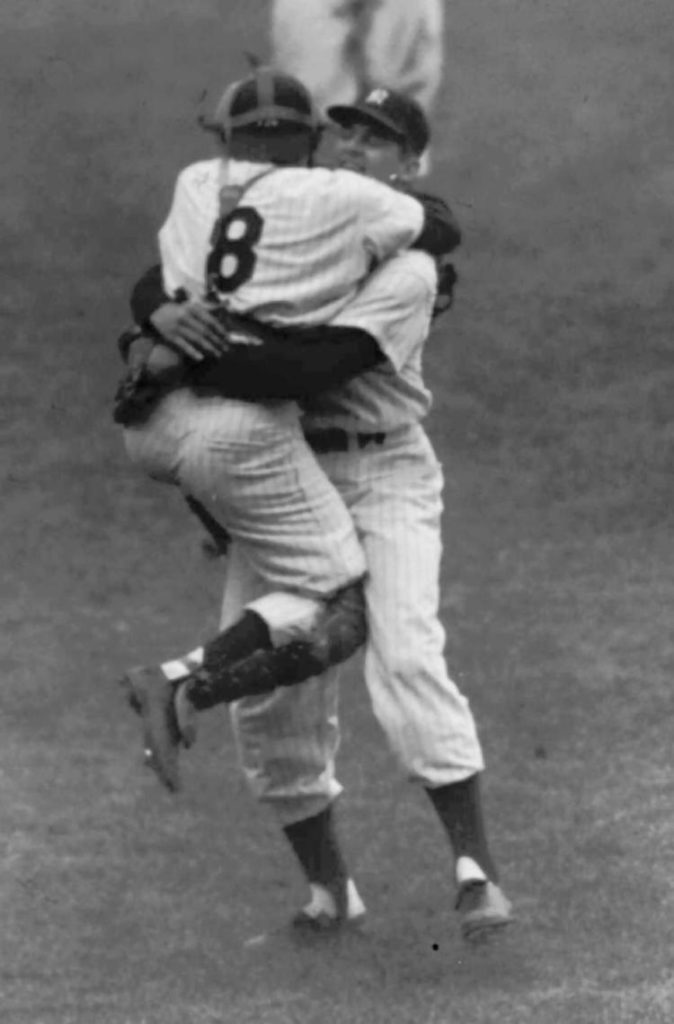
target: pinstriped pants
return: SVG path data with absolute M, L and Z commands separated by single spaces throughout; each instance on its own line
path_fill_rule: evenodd
M 448 675 L 444 654 L 445 633 L 439 620 L 439 576 L 441 553 L 442 471 L 424 430 L 417 424 L 391 434 L 383 445 L 319 456 L 319 461 L 342 496 L 354 520 L 368 568 L 365 587 L 369 635 L 365 653 L 364 674 L 373 710 L 395 755 L 411 779 L 432 787 L 464 779 L 485 767 L 475 725 L 467 700 Z M 335 759 L 339 744 L 338 711 L 338 672 L 260 697 L 243 699 L 230 709 L 242 767 L 256 797 L 273 807 L 284 825 L 317 813 L 342 790 L 335 773 Z M 233 545 L 223 604 L 223 626 L 235 619 L 241 607 L 261 586 Z
M 319 466 L 301 431 L 297 407 L 291 403 L 260 405 L 230 399 L 197 396 L 187 389 L 179 389 L 164 396 L 146 423 L 124 430 L 126 450 L 131 460 L 153 478 L 175 484 L 198 501 L 232 535 L 251 570 L 265 580 L 265 591 L 288 591 L 314 598 L 326 597 L 363 575 L 365 564 L 350 516 L 340 497 Z

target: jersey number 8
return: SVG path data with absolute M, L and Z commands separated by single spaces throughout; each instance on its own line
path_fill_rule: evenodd
M 209 298 L 218 299 L 221 295 L 233 292 L 252 276 L 256 262 L 254 247 L 261 237 L 264 220 L 255 208 L 241 205 L 217 221 L 213 234 L 211 250 L 206 260 L 206 274 Z

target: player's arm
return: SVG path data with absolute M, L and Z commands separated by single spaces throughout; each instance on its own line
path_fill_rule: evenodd
M 224 396 L 256 401 L 275 399 L 300 399 L 335 387 L 377 365 L 384 357 L 376 340 L 363 327 L 344 325 L 277 329 L 248 318 L 230 316 L 230 324 L 237 324 L 243 333 L 254 337 L 256 344 L 231 344 L 226 340 L 231 336 L 218 319 L 216 313 L 203 307 L 199 317 L 190 313 L 190 304 L 172 302 L 164 291 L 160 267 L 154 266 L 144 273 L 131 292 L 131 311 L 137 324 L 187 354 L 184 344 L 185 338 L 193 345 L 201 345 L 204 339 L 211 337 L 218 350 L 217 358 L 210 358 L 190 371 L 190 381 L 200 387 L 213 389 Z M 128 351 L 122 350 L 122 355 L 128 359 Z
M 209 218 L 204 217 L 200 199 L 203 188 L 203 181 L 214 174 L 209 161 L 191 165 L 181 171 L 177 178 L 170 210 L 159 231 L 158 241 L 164 287 L 169 294 L 181 289 L 195 297 L 203 295 L 203 266 L 212 224 Z
M 146 334 L 162 341 L 187 358 L 197 360 L 218 354 L 226 347 L 227 337 L 223 327 L 202 301 L 190 301 L 185 291 L 179 291 L 170 296 L 165 293 L 161 265 L 153 265 L 141 276 L 133 287 L 130 298 L 131 311 L 134 322 L 141 327 Z M 121 355 L 126 360 L 127 354 L 123 349 Z
M 158 308 L 172 300 L 172 296 L 168 295 L 164 289 L 161 266 L 157 263 L 146 270 L 133 286 L 130 297 L 130 305 L 133 318 L 138 325 L 144 327 L 151 325 L 151 318 Z
M 232 319 L 244 329 L 251 327 L 258 341 L 255 345 L 236 345 L 217 360 L 206 361 L 196 368 L 193 380 L 197 386 L 210 387 L 222 394 L 254 401 L 275 398 L 306 399 L 336 388 L 386 360 L 398 373 L 428 334 L 436 300 L 437 274 L 435 262 L 428 254 L 416 251 L 405 251 L 385 262 L 367 280 L 356 297 L 328 326 L 278 331 L 242 317 Z
M 462 237 L 458 222 L 448 204 L 441 198 L 427 193 L 413 192 L 414 197 L 421 203 L 424 210 L 424 224 L 420 235 L 410 247 L 424 251 L 435 257 L 441 258 L 449 255 L 460 245 Z
M 256 344 L 234 344 L 218 358 L 204 361 L 191 372 L 191 385 L 201 389 L 213 390 L 224 396 L 252 401 L 279 400 L 301 400 L 335 388 L 377 365 L 385 358 L 376 339 L 363 327 L 346 325 L 275 329 L 251 322 L 244 328 L 256 337 Z
M 448 207 L 441 199 L 423 194 L 415 195 L 359 175 L 356 182 L 350 182 L 360 203 L 365 245 L 379 263 L 402 249 L 410 247 L 419 248 L 433 256 L 447 255 L 460 244 L 461 234 L 456 221 Z

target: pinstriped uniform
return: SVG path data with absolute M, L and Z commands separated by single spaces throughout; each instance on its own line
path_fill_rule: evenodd
M 170 293 L 181 287 L 197 298 L 205 294 L 204 268 L 214 224 L 219 214 L 220 190 L 251 183 L 241 200 L 241 206 L 254 207 L 264 222 L 259 240 L 255 245 L 256 264 L 252 276 L 233 292 L 219 297 L 235 312 L 248 313 L 262 320 L 282 324 L 317 324 L 329 321 L 346 307 L 369 272 L 374 261 L 380 261 L 412 243 L 423 227 L 423 209 L 415 199 L 351 171 L 285 167 L 217 159 L 194 164 L 182 171 L 177 180 L 172 207 L 159 235 L 165 289 Z
M 365 563 L 348 512 L 306 444 L 299 423 L 299 410 L 294 403 L 255 404 L 217 397 L 203 397 L 181 388 L 164 397 L 145 424 L 124 431 L 128 456 L 154 478 L 174 483 L 201 503 L 237 539 L 251 569 L 263 576 L 267 587 L 323 597 L 362 575 Z M 226 299 L 232 309 L 281 323 L 324 321 L 344 309 L 367 274 L 373 259 L 382 259 L 415 240 L 424 220 L 419 202 L 351 172 L 282 168 L 219 159 L 192 165 L 180 174 L 171 210 L 159 236 L 165 287 L 170 292 L 181 287 L 197 298 L 205 295 L 206 265 L 223 189 L 252 182 L 244 201 L 262 217 L 262 232 L 254 247 L 255 262 L 252 275 Z
M 482 754 L 469 704 L 449 676 L 444 656 L 445 635 L 438 616 L 443 472 L 420 421 L 431 404 L 421 373 L 422 347 L 428 332 L 435 281 L 433 262 L 421 252 L 400 254 L 377 270 L 364 286 L 357 300 L 337 320 L 370 330 L 388 357 L 388 362 L 313 403 L 304 423 L 308 430 L 336 425 L 349 431 L 386 431 L 386 441 L 361 448 L 354 439 L 348 450 L 318 455 L 319 461 L 351 513 L 367 562 L 366 595 L 369 634 L 364 663 L 364 675 L 372 706 L 391 747 L 410 778 L 431 787 L 464 779 L 483 768 Z M 257 797 L 274 808 L 284 824 L 318 813 L 341 789 L 335 774 L 335 756 L 339 745 L 337 671 L 322 678 L 260 698 L 245 698 L 231 709 L 243 769 Z M 234 620 L 243 602 L 261 586 L 234 548 L 228 567 L 223 610 L 223 626 Z
M 124 431 L 128 456 L 154 478 L 177 484 L 184 492 L 197 499 L 240 542 L 250 566 L 265 578 L 268 590 L 288 590 L 311 597 L 326 596 L 362 575 L 365 563 L 348 512 L 305 442 L 295 405 L 263 406 L 212 397 L 198 397 L 185 388 L 167 394 L 144 426 Z

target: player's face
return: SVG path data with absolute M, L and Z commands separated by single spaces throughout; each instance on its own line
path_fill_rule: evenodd
M 398 142 L 385 135 L 379 133 L 368 124 L 355 124 L 349 127 L 336 127 L 335 156 L 338 166 L 387 182 L 393 179 L 409 180 L 416 172 L 417 160 L 406 154 Z

